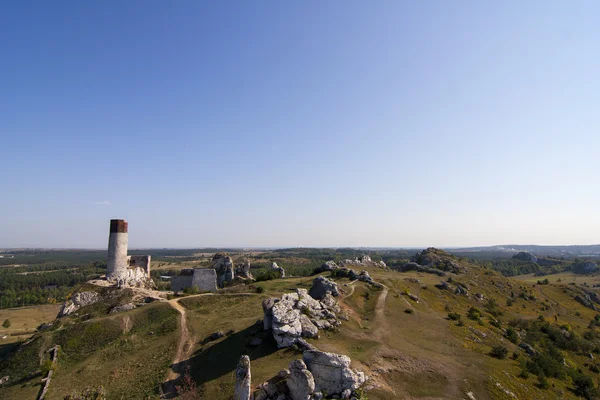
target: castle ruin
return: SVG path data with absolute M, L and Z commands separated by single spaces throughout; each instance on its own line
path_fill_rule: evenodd
M 151 255 L 138 255 L 128 256 L 128 225 L 127 221 L 119 219 L 111 219 L 110 224 L 107 263 L 106 279 L 110 282 L 114 283 L 121 287 L 125 286 L 144 287 L 150 287 L 155 286 L 150 275 Z

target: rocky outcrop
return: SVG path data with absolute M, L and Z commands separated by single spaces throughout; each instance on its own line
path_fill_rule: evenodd
M 250 271 L 251 266 L 249 260 L 245 260 L 244 264 L 240 265 L 236 268 L 236 273 L 237 277 L 243 278 L 246 279 L 254 279 Z
M 263 322 L 264 328 L 264 330 L 268 330 L 272 329 L 273 315 L 273 311 L 272 313 L 273 306 L 280 300 L 277 298 L 271 298 L 263 300 L 262 304 L 264 316 Z
M 100 300 L 100 297 L 97 292 L 89 291 L 79 292 L 73 295 L 69 300 L 65 301 L 61 310 L 58 315 L 58 317 L 66 316 L 71 314 L 83 307 L 93 304 Z
M 324 352 L 314 350 L 303 352 L 303 360 L 306 365 L 308 370 L 312 373 L 315 383 L 315 391 L 326 393 L 329 395 L 341 395 L 343 392 L 357 390 L 366 380 L 364 372 L 355 371 L 350 368 L 351 359 L 345 355 Z
M 285 278 L 285 270 L 281 267 L 275 262 L 273 262 L 271 266 L 271 269 L 278 272 L 280 274 L 280 278 Z
M 312 373 L 307 368 L 306 364 L 302 360 L 298 359 L 291 362 L 289 366 L 290 374 L 286 382 L 289 390 L 291 400 L 311 400 L 315 389 L 315 382 Z
M 237 400 L 251 400 L 253 396 L 252 397 L 251 377 L 250 360 L 247 355 L 243 355 L 240 359 L 235 372 L 236 376 L 235 392 L 234 399 Z
M 321 272 L 330 271 L 340 268 L 339 267 L 334 261 L 328 261 L 321 265 L 320 270 Z
M 321 276 L 317 276 L 313 281 L 312 286 L 309 291 L 309 295 L 315 299 L 320 300 L 325 296 L 327 292 L 331 293 L 334 296 L 339 296 L 339 292 L 338 285 L 333 281 Z
M 320 400 L 325 398 L 344 399 L 357 399 L 361 397 L 356 391 L 367 379 L 363 372 L 355 371 L 350 368 L 351 359 L 344 355 L 324 352 L 313 349 L 303 351 L 303 360 L 293 360 L 289 365 L 289 370 L 285 369 L 279 372 L 277 376 L 259 385 L 254 395 L 254 400 Z
M 273 329 L 273 335 L 279 348 L 290 347 L 296 344 L 299 338 L 318 338 L 318 330 L 331 328 L 340 324 L 335 313 L 339 311 L 339 306 L 330 294 L 323 297 L 325 301 L 317 301 L 309 295 L 306 289 L 297 289 L 295 293 L 284 294 L 281 299 L 268 299 L 263 301 L 264 321 L 264 329 Z
M 526 262 L 530 262 L 537 263 L 538 260 L 536 256 L 530 253 L 526 252 L 520 252 L 512 256 L 513 259 Z
M 458 263 L 456 257 L 442 250 L 431 247 L 426 249 L 419 253 L 417 253 L 412 257 L 410 261 L 418 264 L 419 265 L 444 271 L 456 273 L 460 273 L 462 269 Z
M 420 265 L 415 262 L 409 262 L 401 266 L 392 266 L 391 269 L 401 272 L 414 271 L 429 273 L 435 274 L 439 276 L 445 276 L 447 272 L 437 269 Z
M 216 271 L 217 277 L 217 283 L 219 287 L 223 287 L 230 282 L 234 280 L 235 276 L 233 262 L 231 257 L 224 253 L 217 253 L 213 256 L 210 268 L 212 268 Z

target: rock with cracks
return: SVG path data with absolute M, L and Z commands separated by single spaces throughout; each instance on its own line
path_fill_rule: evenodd
M 302 360 L 298 359 L 291 362 L 289 366 L 290 375 L 287 380 L 287 384 L 289 391 L 291 400 L 311 400 L 315 387 L 315 382 L 312 373 L 308 370 L 306 365 Z
M 240 359 L 236 369 L 236 376 L 235 393 L 234 400 L 250 400 L 252 397 L 251 379 L 250 360 L 247 355 L 243 355 Z
M 309 295 L 315 299 L 320 300 L 329 292 L 334 296 L 338 296 L 339 292 L 338 285 L 333 281 L 322 276 L 318 276 L 313 280 L 313 284 L 309 291 Z
M 348 390 L 353 391 L 360 387 L 366 380 L 365 374 L 359 371 L 355 371 L 350 368 L 350 358 L 345 355 L 324 352 L 315 350 L 311 351 L 310 350 L 303 353 L 303 360 L 312 374 L 315 381 L 315 390 L 326 393 L 329 395 L 340 395 Z
M 233 262 L 231 257 L 224 253 L 217 253 L 213 256 L 210 268 L 216 269 L 217 276 L 217 280 L 218 286 L 222 288 L 228 283 L 233 281 L 235 276 Z

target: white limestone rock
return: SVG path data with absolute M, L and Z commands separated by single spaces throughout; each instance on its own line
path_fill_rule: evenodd
M 243 355 L 240 359 L 236 369 L 236 376 L 235 393 L 234 400 L 251 400 L 252 396 L 251 379 L 250 360 L 247 355 Z
M 324 297 L 327 292 L 330 292 L 334 296 L 339 296 L 339 291 L 337 283 L 329 279 L 322 276 L 317 276 L 313 281 L 312 286 L 309 291 L 309 295 L 315 299 L 320 300 Z
M 73 313 L 82 307 L 93 304 L 100 300 L 100 296 L 96 292 L 90 291 L 83 292 L 78 292 L 73 295 L 69 300 L 65 301 L 61 310 L 58 315 L 58 317 L 62 317 Z
M 303 360 L 306 364 L 308 369 L 312 374 L 315 381 L 315 390 L 325 392 L 329 395 L 339 395 L 348 389 L 352 391 L 360 387 L 366 380 L 365 373 L 358 371 L 353 371 L 350 367 L 351 360 L 348 356 L 339 354 L 330 353 L 314 350 L 310 350 L 303 353 Z
M 307 368 L 306 364 L 301 360 L 298 359 L 291 362 L 289 366 L 290 375 L 287 379 L 287 385 L 289 389 L 291 400 L 311 400 L 315 387 L 315 382 L 311 373 Z

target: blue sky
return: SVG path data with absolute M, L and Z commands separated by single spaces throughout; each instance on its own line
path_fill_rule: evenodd
M 211 2 L 168 2 L 148 0 L 123 2 L 27 1 L 2 4 L 0 16 L 0 247 L 106 247 L 109 218 L 125 218 L 129 222 L 131 247 L 276 246 L 454 246 L 497 244 L 599 244 L 600 52 L 599 3 L 590 1 L 426 2 L 315 2 L 235 1 Z

